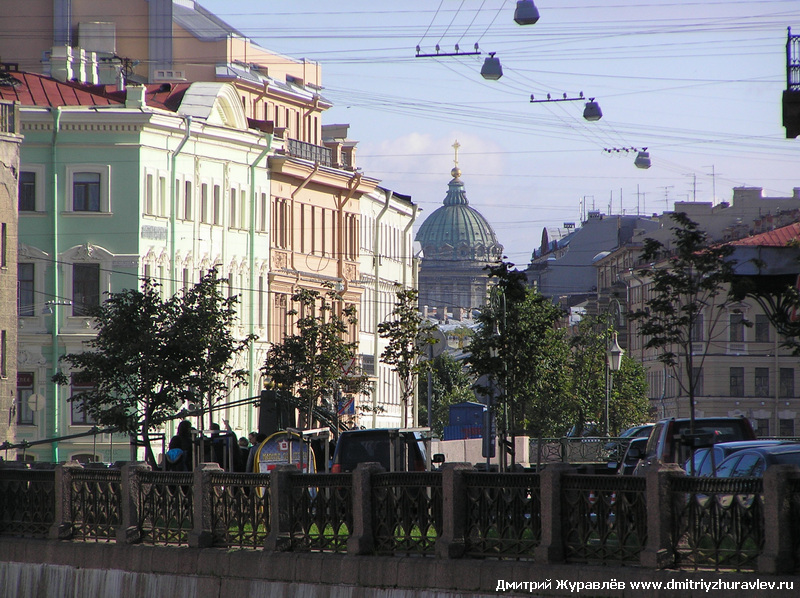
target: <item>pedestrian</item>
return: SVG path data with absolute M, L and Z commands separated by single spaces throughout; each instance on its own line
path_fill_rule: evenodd
M 179 423 L 176 434 L 170 441 L 165 461 L 166 470 L 171 471 L 192 471 L 193 467 L 193 442 L 191 421 L 184 420 Z

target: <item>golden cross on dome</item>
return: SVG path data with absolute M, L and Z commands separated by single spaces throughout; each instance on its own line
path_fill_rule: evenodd
M 453 147 L 455 151 L 454 164 L 455 168 L 458 168 L 458 151 L 461 146 L 457 140 L 455 140 L 454 144 L 451 146 Z

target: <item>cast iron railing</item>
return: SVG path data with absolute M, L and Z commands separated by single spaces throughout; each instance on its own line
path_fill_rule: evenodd
M 287 153 L 291 156 L 307 160 L 318 163 L 323 166 L 332 166 L 332 153 L 329 148 L 289 138 L 287 141 L 286 146 Z
M 269 474 L 253 474 L 218 472 L 212 472 L 210 476 L 211 494 L 211 524 L 214 546 L 221 546 L 247 548 L 262 548 L 269 531 Z
M 143 543 L 156 544 L 173 544 L 184 545 L 188 544 L 188 536 L 193 527 L 193 474 L 186 472 L 139 471 L 137 475 L 139 490 L 139 507 L 138 528 Z
M 677 567 L 701 568 L 712 567 L 716 569 L 752 570 L 756 569 L 756 562 L 764 547 L 763 478 L 703 478 L 682 477 L 671 480 L 671 494 L 673 514 L 672 545 Z
M 376 552 L 380 554 L 433 554 L 437 537 L 441 534 L 442 510 L 442 480 L 440 472 L 416 472 L 412 473 L 374 473 L 371 480 L 372 488 L 373 522 L 375 546 Z
M 298 474 L 290 477 L 291 498 L 289 505 L 290 530 L 289 534 L 291 549 L 301 551 L 346 552 L 348 538 L 353 527 L 352 508 L 352 476 L 348 474 Z
M 72 535 L 73 539 L 115 541 L 117 529 L 122 523 L 121 496 L 121 471 L 112 469 L 93 469 L 70 468 L 70 482 L 69 486 L 71 511 Z
M 0 534 L 33 537 L 46 537 L 55 520 L 55 470 L 3 469 L 0 478 Z
M 561 489 L 562 509 L 562 528 L 566 561 L 571 562 L 602 563 L 637 563 L 647 538 L 646 481 L 643 477 L 596 475 L 581 475 L 569 474 L 563 476 Z
M 540 478 L 538 474 L 508 474 L 477 472 L 465 472 L 463 476 L 467 501 L 465 513 L 465 553 L 472 556 L 517 557 L 532 558 L 534 549 L 541 542 L 541 511 Z

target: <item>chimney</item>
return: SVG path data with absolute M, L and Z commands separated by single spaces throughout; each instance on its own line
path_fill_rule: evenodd
M 63 82 L 73 80 L 73 52 L 71 47 L 67 46 L 53 46 L 50 55 L 50 74 L 52 78 Z
M 145 86 L 139 85 L 132 85 L 127 88 L 125 104 L 125 108 L 142 108 L 146 107 L 146 90 Z

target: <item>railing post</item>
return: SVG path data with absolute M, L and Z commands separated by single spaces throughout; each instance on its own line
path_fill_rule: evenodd
M 541 543 L 534 550 L 534 557 L 537 563 L 545 564 L 563 562 L 564 558 L 564 548 L 562 528 L 562 503 L 561 494 L 562 476 L 567 473 L 571 473 L 576 470 L 567 463 L 552 463 L 539 473 L 540 479 L 541 529 Z
M 670 488 L 671 484 L 671 479 L 685 476 L 686 472 L 676 464 L 670 463 L 647 469 L 646 477 L 647 538 L 647 544 L 640 554 L 640 564 L 644 567 L 655 569 L 662 569 L 674 563 L 675 559 L 672 543 L 672 532 L 675 516 Z
M 352 473 L 352 493 L 353 529 L 347 543 L 347 555 L 358 555 L 371 554 L 374 550 L 372 491 L 371 476 L 375 473 L 379 473 L 385 471 L 379 463 L 360 463 Z
M 193 509 L 193 528 L 188 537 L 188 543 L 190 547 L 199 548 L 209 547 L 213 545 L 212 512 L 212 492 L 211 477 L 212 473 L 223 471 L 219 464 L 213 462 L 209 463 L 200 463 L 193 471 L 192 499 Z
M 72 472 L 77 469 L 84 469 L 79 462 L 70 461 L 56 466 L 54 473 L 54 482 L 55 504 L 54 521 L 49 532 L 49 538 L 55 540 L 67 540 L 72 538 L 73 534 L 72 507 L 72 494 L 71 490 L 72 480 Z
M 794 465 L 773 465 L 766 470 L 763 481 L 764 545 L 764 550 L 758 558 L 757 564 L 759 573 L 780 574 L 794 572 L 794 556 L 792 546 L 792 526 L 790 508 L 790 499 L 787 487 L 788 480 L 796 477 L 799 473 Z
M 442 483 L 442 532 L 435 545 L 436 555 L 440 558 L 460 558 L 464 554 L 466 546 L 465 539 L 467 499 L 463 472 L 475 469 L 470 463 L 446 463 L 441 467 Z
M 291 549 L 291 522 L 290 518 L 292 497 L 290 482 L 290 476 L 300 473 L 296 465 L 281 465 L 274 468 L 270 473 L 269 491 L 270 495 L 269 505 L 270 511 L 270 531 L 265 541 L 265 550 L 272 551 L 286 551 Z
M 117 543 L 122 544 L 133 544 L 139 542 L 141 535 L 139 528 L 139 514 L 140 510 L 139 499 L 139 490 L 140 484 L 137 472 L 150 470 L 150 466 L 144 462 L 133 461 L 123 465 L 121 469 L 121 525 L 117 532 Z

